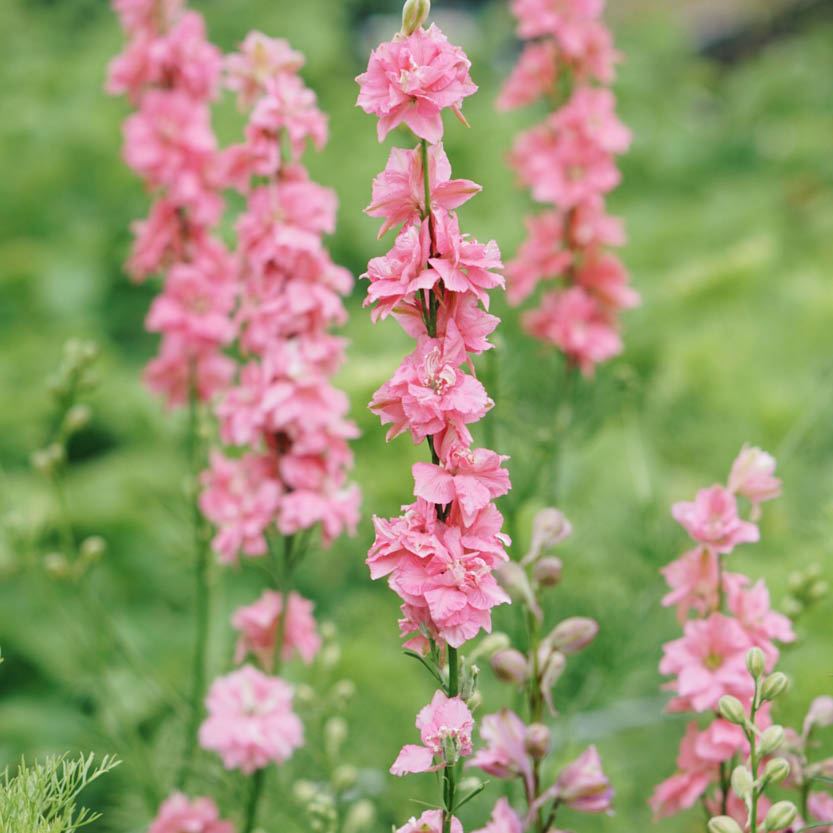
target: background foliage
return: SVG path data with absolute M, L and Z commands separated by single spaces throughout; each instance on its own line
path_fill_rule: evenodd
M 684 16 L 623 3 L 613 15 L 618 41 L 627 58 L 617 86 L 621 115 L 636 133 L 611 210 L 625 216 L 631 242 L 623 253 L 645 305 L 627 316 L 626 354 L 578 388 L 571 427 L 558 448 L 558 483 L 550 475 L 553 431 L 562 417 L 559 362 L 518 333 L 516 312 L 496 303 L 504 319 L 497 352 L 478 368 L 498 405 L 486 424 L 495 448 L 510 455 L 514 487 L 502 506 L 521 547 L 534 508 L 556 498 L 577 529 L 564 548 L 565 584 L 552 592 L 550 617 L 584 614 L 598 618 L 602 631 L 593 648 L 573 661 L 555 693 L 562 713 L 555 723 L 563 761 L 592 739 L 617 789 L 618 819 L 576 819 L 581 830 L 643 829 L 650 821 L 645 801 L 655 783 L 671 772 L 683 723 L 663 714 L 657 667 L 661 642 L 678 635 L 673 613 L 658 606 L 665 587 L 657 570 L 685 546 L 667 505 L 721 479 L 744 440 L 776 453 L 786 494 L 765 509 L 761 543 L 733 555 L 742 571 L 766 577 L 778 603 L 791 571 L 818 562 L 829 579 L 833 513 L 833 325 L 833 95 L 833 25 L 823 16 L 728 65 L 703 57 Z M 116 20 L 102 0 L 8 0 L 0 5 L 0 158 L 3 166 L 0 202 L 0 637 L 6 662 L 0 669 L 0 765 L 63 749 L 115 752 L 126 762 L 85 794 L 84 802 L 106 812 L 96 831 L 144 831 L 151 804 L 168 790 L 178 721 L 167 694 L 184 686 L 191 635 L 191 595 L 182 414 L 165 414 L 139 383 L 139 371 L 155 347 L 141 325 L 154 287 L 132 285 L 122 273 L 130 220 L 145 214 L 147 199 L 118 156 L 125 105 L 102 94 L 105 65 L 122 43 Z M 356 109 L 354 80 L 373 44 L 397 28 L 397 3 L 377 1 L 194 0 L 216 42 L 228 50 L 251 28 L 286 37 L 309 57 L 304 74 L 332 119 L 328 149 L 310 161 L 314 177 L 337 190 L 342 200 L 333 256 L 357 273 L 384 247 L 375 240 L 377 222 L 360 213 L 389 151 L 376 143 L 374 122 Z M 358 536 L 310 557 L 300 576 L 300 590 L 316 599 L 319 616 L 336 624 L 343 653 L 329 675 L 354 679 L 358 693 L 349 711 L 352 735 L 342 757 L 362 769 L 361 788 L 376 797 L 380 831 L 418 811 L 409 796 L 433 797 L 431 775 L 400 781 L 384 773 L 401 744 L 415 740 L 412 717 L 431 695 L 427 677 L 399 653 L 395 598 L 382 583 L 370 583 L 363 560 L 371 534 L 367 517 Z M 436 2 L 436 19 L 470 53 L 481 92 L 465 105 L 472 130 L 449 124 L 446 145 L 457 175 L 482 181 L 485 192 L 464 207 L 465 226 L 481 239 L 497 237 L 507 257 L 515 251 L 527 205 L 501 161 L 514 133 L 539 113 L 496 117 L 491 104 L 516 48 L 505 4 L 498 0 L 474 8 Z M 58 543 L 49 491 L 27 460 L 49 431 L 51 409 L 46 383 L 69 336 L 92 338 L 103 347 L 94 421 L 72 441 L 68 501 L 77 532 L 105 536 L 110 550 L 83 589 L 49 579 L 37 565 Z M 388 448 L 365 403 L 410 346 L 393 322 L 371 326 L 359 285 L 351 302 L 350 359 L 340 377 L 364 433 L 355 448 L 366 513 L 390 514 L 409 499 L 407 469 L 417 453 L 403 437 Z M 797 720 L 813 695 L 831 690 L 830 601 L 799 620 L 800 643 L 785 652 L 781 665 L 796 681 L 781 718 Z M 260 586 L 254 567 L 215 572 L 212 671 L 223 671 L 231 653 L 228 612 Z M 272 812 L 262 817 L 269 833 L 308 829 L 275 783 Z M 299 774 L 315 778 L 313 747 L 283 772 L 284 785 Z M 228 101 L 215 122 L 223 139 L 232 140 L 241 126 Z M 484 711 L 498 707 L 506 695 L 484 670 Z M 703 829 L 695 812 L 660 826 L 669 832 Z M 487 802 L 475 800 L 464 812 L 465 823 L 483 823 Z M 514 611 L 497 614 L 498 628 L 521 633 Z M 221 799 L 233 809 L 237 783 Z

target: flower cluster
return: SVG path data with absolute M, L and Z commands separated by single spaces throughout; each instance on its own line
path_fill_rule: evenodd
M 133 223 L 134 242 L 126 269 L 138 281 L 152 274 L 165 275 L 163 290 L 150 307 L 146 322 L 147 329 L 163 334 L 159 353 L 146 367 L 145 382 L 172 406 L 182 404 L 191 396 L 207 402 L 230 382 L 234 365 L 221 351 L 235 336 L 231 317 L 237 293 L 234 264 L 228 251 L 214 234 L 223 210 L 218 173 L 218 144 L 211 126 L 210 101 L 218 95 L 223 60 L 220 51 L 206 40 L 204 21 L 199 13 L 185 9 L 179 0 L 113 0 L 128 38 L 125 50 L 110 63 L 106 88 L 113 94 L 125 94 L 137 110 L 124 123 L 124 160 L 145 182 L 154 199 L 147 219 Z
M 480 833 L 522 833 L 526 830 L 552 830 L 558 808 L 563 805 L 579 812 L 611 813 L 614 791 L 603 771 L 600 757 L 594 746 L 590 746 L 575 760 L 562 767 L 548 787 L 542 776 L 542 765 L 551 753 L 551 731 L 542 721 L 545 704 L 552 716 L 556 714 L 552 691 L 565 669 L 568 657 L 587 647 L 597 635 L 598 625 L 594 620 L 583 617 L 566 618 L 540 639 L 539 630 L 543 617 L 540 600 L 543 593 L 561 582 L 562 560 L 546 553 L 571 535 L 571 524 L 556 508 L 546 508 L 538 513 L 533 523 L 530 550 L 520 562 L 510 561 L 500 569 L 500 579 L 512 597 L 525 606 L 530 627 L 526 654 L 511 647 L 507 637 L 493 652 L 485 639 L 476 650 L 491 654 L 491 664 L 497 678 L 522 690 L 528 705 L 529 720 L 526 724 L 519 715 L 507 708 L 482 718 L 480 735 L 485 744 L 465 765 L 479 768 L 495 778 L 521 781 L 527 809 L 523 816 L 503 798 L 495 806 L 491 822 Z
M 521 183 L 530 189 L 534 200 L 553 207 L 526 219 L 527 236 L 514 259 L 507 266 L 507 291 L 510 302 L 518 305 L 530 296 L 542 280 L 558 280 L 558 286 L 543 293 L 537 308 L 524 313 L 523 324 L 531 335 L 562 350 L 570 363 L 589 376 L 596 365 L 622 352 L 618 315 L 621 310 L 638 305 L 640 296 L 628 285 L 628 272 L 609 248 L 624 245 L 622 221 L 606 214 L 604 197 L 621 180 L 614 158 L 628 149 L 631 132 L 616 119 L 614 94 L 605 85 L 611 84 L 619 54 L 613 49 L 611 35 L 600 20 L 604 0 L 512 0 L 511 9 L 518 22 L 518 35 L 527 41 L 512 75 L 508 78 L 497 102 L 498 109 L 505 110 L 527 105 L 543 97 L 557 106 L 544 122 L 518 135 L 509 160 Z
M 226 82 L 250 114 L 243 142 L 221 151 L 217 174 L 226 186 L 238 188 L 247 198 L 247 207 L 237 221 L 238 251 L 235 265 L 240 298 L 234 317 L 237 345 L 244 362 L 235 382 L 228 387 L 216 409 L 224 442 L 247 450 L 233 459 L 216 452 L 204 477 L 201 508 L 218 529 L 213 545 L 223 563 L 234 563 L 240 553 L 259 557 L 267 551 L 266 533 L 274 527 L 286 537 L 319 524 L 325 544 L 357 523 L 359 491 L 347 482 L 347 471 L 353 459 L 346 441 L 357 434 L 355 426 L 346 418 L 348 399 L 328 381 L 343 358 L 343 341 L 328 330 L 347 319 L 341 297 L 353 286 L 350 274 L 332 262 L 321 237 L 335 229 L 336 194 L 312 181 L 298 159 L 308 140 L 319 147 L 326 141 L 327 123 L 311 92 L 296 74 L 304 59 L 285 42 L 253 31 L 243 42 L 240 53 L 228 56 Z
M 780 481 L 775 475 L 775 460 L 761 449 L 744 446 L 731 468 L 727 484 L 700 490 L 692 502 L 677 502 L 671 513 L 691 537 L 695 546 L 661 570 L 671 590 L 663 599 L 664 606 L 675 606 L 684 636 L 665 644 L 659 671 L 673 677 L 664 687 L 676 693 L 666 707 L 670 711 L 713 715 L 726 694 L 737 699 L 749 713 L 755 690 L 754 680 L 747 670 L 746 656 L 752 647 L 760 650 L 767 671 L 772 671 L 779 654 L 776 642 L 792 642 L 795 638 L 790 620 L 770 607 L 769 591 L 762 579 L 753 584 L 746 576 L 726 570 L 723 562 L 739 544 L 758 541 L 760 503 L 780 495 Z M 704 730 L 695 721 L 688 725 L 677 760 L 678 772 L 657 787 L 650 801 L 656 817 L 668 816 L 688 807 L 714 787 L 707 800 L 728 806 L 726 767 L 735 757 L 748 754 L 748 742 L 741 728 L 718 716 Z M 765 729 L 771 721 L 767 702 L 755 715 L 757 730 Z M 744 498 L 749 507 L 749 520 L 742 519 L 737 498 Z
M 198 798 L 190 802 L 184 794 L 176 792 L 164 801 L 160 807 L 157 815 L 149 828 L 148 833 L 205 833 L 235 833 L 235 828 L 230 822 L 221 820 L 214 802 L 208 798 Z

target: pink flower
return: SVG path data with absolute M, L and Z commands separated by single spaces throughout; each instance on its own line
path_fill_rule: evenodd
M 660 570 L 672 590 L 660 601 L 663 606 L 676 605 L 679 624 L 684 624 L 690 610 L 696 611 L 698 615 L 703 616 L 717 608 L 719 591 L 719 557 L 715 551 L 707 547 L 698 547 L 685 553 L 678 559 L 671 562 Z
M 547 95 L 554 91 L 558 72 L 557 64 L 558 54 L 556 43 L 550 39 L 525 44 L 512 73 L 504 83 L 496 103 L 496 108 L 501 111 L 506 111 L 530 104 L 543 95 Z
M 739 824 L 742 830 L 747 827 L 748 811 L 744 801 L 731 789 L 727 794 L 726 806 L 727 814 Z M 712 794 L 706 797 L 705 804 L 710 816 L 723 815 L 722 791 L 718 790 Z M 770 799 L 764 794 L 758 797 L 757 808 L 757 815 L 758 827 L 762 826 L 764 819 L 771 805 Z
M 829 822 L 833 823 L 833 796 L 825 792 L 811 792 L 808 797 L 807 802 L 807 807 L 810 815 L 814 821 L 821 822 Z M 833 824 L 825 828 L 818 828 L 823 833 L 831 833 L 833 830 Z
M 275 645 L 283 603 L 282 594 L 266 589 L 258 600 L 247 606 L 239 607 L 232 616 L 231 623 L 239 633 L 234 660 L 238 664 L 251 652 L 266 670 L 271 670 L 274 661 Z M 320 649 L 321 642 L 313 615 L 313 603 L 293 591 L 289 595 L 289 602 L 284 624 L 281 658 L 287 662 L 296 651 L 305 664 L 309 664 Z
M 284 763 L 303 743 L 303 728 L 299 718 L 291 711 L 293 688 L 278 677 L 270 677 L 248 664 L 213 682 L 206 698 L 207 717 L 200 727 L 199 738 L 201 745 L 220 754 L 227 769 L 239 769 L 247 775 L 271 762 Z
M 136 221 L 130 225 L 134 236 L 134 241 L 129 260 L 125 265 L 126 269 L 136 281 L 141 281 L 152 273 L 164 270 L 170 263 L 186 259 L 186 250 L 193 241 L 192 237 L 197 236 L 186 218 L 184 218 L 177 205 L 162 197 L 152 205 L 149 216 L 144 220 Z
M 427 810 L 418 819 L 413 817 L 403 826 L 397 829 L 394 833 L 443 833 L 443 810 Z M 450 833 L 463 833 L 463 828 L 461 822 L 455 817 L 451 818 Z
M 532 764 L 525 747 L 526 726 L 520 718 L 511 710 L 504 708 L 500 712 L 484 716 L 480 725 L 480 736 L 488 745 L 484 748 L 477 750 L 471 760 L 466 763 L 466 767 L 477 767 L 489 774 L 502 779 L 523 778 L 528 795 L 532 795 L 534 778 Z
M 752 683 L 745 666 L 745 654 L 753 642 L 736 619 L 714 612 L 706 620 L 693 620 L 686 622 L 683 637 L 663 645 L 664 656 L 659 665 L 660 673 L 676 675 L 676 679 L 665 686 L 679 695 L 670 701 L 667 707 L 669 711 L 690 710 L 700 712 L 716 708 L 721 695 L 732 694 L 743 701 L 751 695 Z
M 455 325 L 450 322 L 444 339 L 435 339 L 425 336 L 420 338 L 416 350 L 405 358 L 390 380 L 374 394 L 370 409 L 379 416 L 383 425 L 391 424 L 386 436 L 389 440 L 408 430 L 415 444 L 422 442 L 426 437 L 440 432 L 448 425 L 454 425 L 462 436 L 467 436 L 465 424 L 479 420 L 493 405 L 481 383 L 473 377 L 459 370 L 459 366 L 466 358 L 464 344 Z
M 752 587 L 748 578 L 740 574 L 724 573 L 723 580 L 727 601 L 727 607 L 738 620 L 754 644 L 760 647 L 767 657 L 770 671 L 778 658 L 778 651 L 771 640 L 787 643 L 795 641 L 796 637 L 789 618 L 771 609 L 769 592 L 763 579 L 759 579 Z
M 490 821 L 482 828 L 473 833 L 523 833 L 524 827 L 522 820 L 518 814 L 514 811 L 505 797 L 498 800 L 494 807 Z
M 523 38 L 532 38 L 544 35 L 557 35 L 572 24 L 597 18 L 601 13 L 605 0 L 552 0 L 512 0 L 511 9 L 513 14 L 518 21 L 518 35 Z
M 591 293 L 610 311 L 614 311 L 638 306 L 640 302 L 640 294 L 628 285 L 629 276 L 620 260 L 612 254 L 592 251 L 587 253 L 580 266 L 575 273 L 575 279 L 578 284 Z
M 744 445 L 735 461 L 733 462 L 728 481 L 728 488 L 731 492 L 743 495 L 753 506 L 752 520 L 757 520 L 760 513 L 759 504 L 779 496 L 781 492 L 781 480 L 774 476 L 776 462 L 774 457 L 758 448 Z
M 472 751 L 471 736 L 474 723 L 471 713 L 463 701 L 458 697 L 449 698 L 439 689 L 434 695 L 430 704 L 424 707 L 419 713 L 416 720 L 416 726 L 420 731 L 423 746 L 409 745 L 404 746 L 390 770 L 392 774 L 401 776 L 407 773 L 432 771 L 455 763 L 459 758 L 470 755 Z M 440 763 L 433 765 L 433 758 L 439 759 Z
M 574 810 L 591 813 L 612 813 L 612 801 L 615 793 L 603 771 L 601 760 L 594 746 L 591 745 L 574 761 L 566 766 L 560 773 L 554 785 L 539 796 L 531 805 L 527 821 L 531 820 L 536 812 L 551 799 L 556 798 L 562 803 Z
M 290 75 L 299 71 L 304 63 L 304 56 L 291 48 L 286 40 L 279 38 L 271 38 L 258 31 L 252 31 L 246 37 L 240 47 L 240 52 L 230 54 L 225 58 L 226 85 L 229 89 L 238 92 L 238 102 L 242 109 L 249 107 L 264 90 L 268 82 L 277 75 L 285 73 Z
M 120 18 L 122 25 L 128 34 L 163 33 L 168 29 L 183 7 L 183 0 L 112 0 L 112 6 Z
M 166 334 L 161 343 L 159 354 L 147 364 L 143 374 L 144 380 L 150 390 L 166 399 L 168 408 L 183 404 L 187 401 L 193 375 L 195 379 L 198 399 L 207 403 L 228 386 L 234 373 L 234 361 L 213 349 L 197 349 L 176 334 Z
M 239 552 L 252 556 L 261 556 L 268 552 L 264 533 L 273 521 L 278 508 L 282 489 L 274 471 L 274 463 L 268 456 L 248 454 L 236 460 L 227 458 L 215 451 L 211 458 L 211 468 L 202 474 L 203 491 L 200 496 L 200 509 L 219 530 L 211 543 L 223 564 L 236 564 Z
M 202 797 L 189 801 L 186 795 L 176 791 L 163 802 L 147 833 L 234 833 L 234 827 L 230 822 L 221 820 L 216 806 L 210 798 Z
M 415 495 L 435 504 L 446 505 L 456 500 L 459 505 L 464 523 L 470 524 L 479 510 L 483 508 L 492 500 L 508 492 L 511 487 L 508 472 L 500 466 L 508 457 L 486 449 L 472 449 L 460 442 L 452 428 L 448 430 L 438 451 L 443 466 L 417 462 L 412 467 L 415 484 Z
M 385 170 L 374 179 L 371 204 L 364 210 L 367 215 L 386 219 L 379 230 L 379 238 L 395 225 L 421 220 L 426 214 L 424 173 L 421 148 L 409 149 L 395 147 L 391 149 Z M 440 209 L 451 210 L 464 203 L 482 189 L 477 183 L 463 179 L 451 179 L 451 167 L 442 143 L 428 146 L 429 189 L 432 210 Z
M 578 285 L 566 290 L 550 292 L 542 297 L 539 309 L 529 310 L 524 314 L 522 319 L 525 329 L 535 337 L 559 347 L 581 370 L 586 377 L 592 375 L 595 365 L 619 354 L 622 349 L 621 339 L 615 327 L 604 314 L 597 301 Z
M 441 110 L 450 107 L 459 115 L 463 99 L 477 90 L 469 75 L 470 62 L 461 48 L 452 45 L 433 23 L 429 29 L 418 28 L 409 36 L 384 43 L 371 53 L 367 71 L 356 78 L 361 88 L 357 103 L 365 112 L 379 116 L 378 139 L 382 142 L 389 131 L 404 121 L 416 135 L 434 144 L 442 138 L 443 130 Z
M 573 262 L 573 253 L 564 246 L 564 215 L 558 211 L 549 211 L 526 218 L 527 237 L 521 245 L 515 258 L 507 265 L 508 299 L 512 305 L 519 304 L 534 291 L 540 280 L 547 278 L 558 278 Z
M 694 502 L 678 502 L 672 505 L 671 514 L 686 530 L 694 540 L 722 554 L 730 553 L 739 543 L 759 541 L 759 531 L 755 524 L 741 520 L 738 516 L 737 505 L 734 495 L 723 486 L 716 485 L 698 491 Z

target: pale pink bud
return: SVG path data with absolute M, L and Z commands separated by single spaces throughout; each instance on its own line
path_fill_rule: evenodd
M 549 507 L 541 510 L 537 513 L 533 521 L 533 529 L 530 550 L 521 562 L 526 564 L 538 558 L 543 550 L 554 547 L 568 537 L 572 531 L 572 526 L 564 514 L 554 507 Z
M 496 675 L 501 681 L 520 685 L 524 683 L 528 676 L 528 662 L 526 657 L 518 651 L 512 648 L 496 652 L 491 659 L 491 665 Z
M 540 689 L 546 703 L 550 711 L 553 716 L 557 713 L 555 707 L 552 694 L 552 690 L 562 674 L 566 666 L 566 657 L 558 651 L 553 651 L 546 659 L 546 661 L 540 664 L 542 671 L 540 681 Z M 539 651 L 539 662 L 541 656 Z
M 551 733 L 546 725 L 539 723 L 534 723 L 527 727 L 524 738 L 525 751 L 535 760 L 541 760 L 548 754 L 551 744 Z
M 805 738 L 813 728 L 817 727 L 821 728 L 833 725 L 833 697 L 825 695 L 817 697 L 813 700 L 805 717 L 803 727 L 803 733 Z
M 598 624 L 592 619 L 585 617 L 571 617 L 559 623 L 550 633 L 546 639 L 553 647 L 565 654 L 573 654 L 583 649 L 594 639 L 598 632 Z
M 774 457 L 758 448 L 745 445 L 733 463 L 729 476 L 728 487 L 730 491 L 744 495 L 756 508 L 759 503 L 776 497 L 781 494 L 781 480 L 774 476 L 776 464 Z
M 533 571 L 533 575 L 536 582 L 543 587 L 554 587 L 560 583 L 562 572 L 562 560 L 553 556 L 547 556 L 539 559 L 535 564 Z
M 538 621 L 542 621 L 542 613 L 525 571 L 517 562 L 509 561 L 499 566 L 496 572 L 500 583 L 514 601 L 524 603 L 533 613 Z
M 564 803 L 576 810 L 586 812 L 605 812 L 610 809 L 613 796 L 613 790 L 602 769 L 601 760 L 594 746 L 591 745 L 580 757 L 564 768 L 557 779 L 558 795 Z

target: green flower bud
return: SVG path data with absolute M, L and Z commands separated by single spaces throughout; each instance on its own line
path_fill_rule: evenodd
M 353 766 L 346 763 L 335 768 L 332 775 L 332 788 L 338 792 L 344 792 L 354 787 L 358 780 L 358 770 Z
M 342 833 L 363 833 L 372 829 L 376 820 L 376 814 L 375 809 L 371 801 L 365 799 L 357 802 L 350 807 L 346 814 L 342 828 Z
M 764 820 L 764 830 L 769 831 L 780 830 L 790 825 L 795 819 L 797 815 L 797 809 L 793 803 L 789 801 L 779 801 L 772 805 Z
M 348 726 L 345 720 L 340 717 L 333 717 L 328 719 L 324 726 L 324 743 L 326 752 L 329 759 L 334 760 L 338 759 L 340 750 L 348 735 Z
M 763 778 L 766 783 L 778 783 L 786 779 L 790 772 L 790 764 L 786 759 L 780 757 L 774 758 L 767 762 L 763 774 Z
M 73 433 L 85 427 L 89 422 L 92 417 L 92 410 L 87 404 L 76 404 L 69 409 L 65 415 L 64 420 L 64 427 L 67 432 Z
M 43 566 L 45 571 L 51 578 L 58 579 L 63 579 L 69 576 L 70 572 L 70 564 L 64 555 L 58 552 L 47 553 L 43 560 Z
M 710 820 L 707 825 L 710 833 L 743 833 L 737 822 L 732 818 L 727 816 L 718 816 Z
M 774 672 L 765 679 L 761 688 L 761 696 L 762 700 L 769 701 L 773 700 L 780 696 L 789 686 L 789 681 L 785 674 L 781 672 Z
M 783 743 L 785 735 L 783 727 L 779 725 L 771 725 L 762 733 L 759 743 L 759 754 L 764 757 L 770 755 L 779 749 Z
M 317 790 L 316 785 L 311 781 L 303 779 L 298 779 L 293 784 L 292 789 L 295 800 L 300 804 L 307 804 L 315 797 Z
M 757 680 L 761 678 L 765 672 L 766 661 L 762 650 L 757 646 L 753 646 L 748 652 L 746 656 L 746 666 L 751 676 Z
M 785 597 L 782 601 L 781 608 L 784 614 L 791 619 L 795 619 L 803 613 L 804 609 L 804 605 L 796 598 L 790 595 Z
M 100 536 L 95 535 L 84 539 L 80 546 L 80 554 L 83 560 L 88 563 L 93 563 L 99 560 L 106 550 L 107 546 L 105 540 Z
M 463 668 L 460 684 L 460 698 L 466 703 L 473 697 L 477 690 L 477 684 L 479 672 L 479 666 L 466 663 Z
M 723 695 L 720 699 L 718 705 L 718 709 L 721 716 L 729 722 L 734 724 L 744 726 L 747 721 L 746 713 L 740 701 L 735 697 L 731 695 Z
M 731 785 L 735 792 L 741 799 L 745 799 L 751 792 L 754 786 L 754 779 L 750 770 L 742 765 L 738 765 L 733 771 L 731 777 Z
M 430 11 L 430 0 L 406 0 L 403 9 L 401 34 L 407 36 L 411 34 L 420 26 L 424 23 L 428 16 Z
M 467 656 L 469 660 L 473 661 L 482 656 L 490 658 L 499 651 L 507 649 L 512 645 L 509 636 L 502 632 L 495 632 L 483 638 Z
M 456 734 L 451 733 L 445 735 L 442 739 L 442 754 L 443 760 L 446 766 L 450 766 L 456 764 L 460 757 L 461 747 L 460 742 Z

